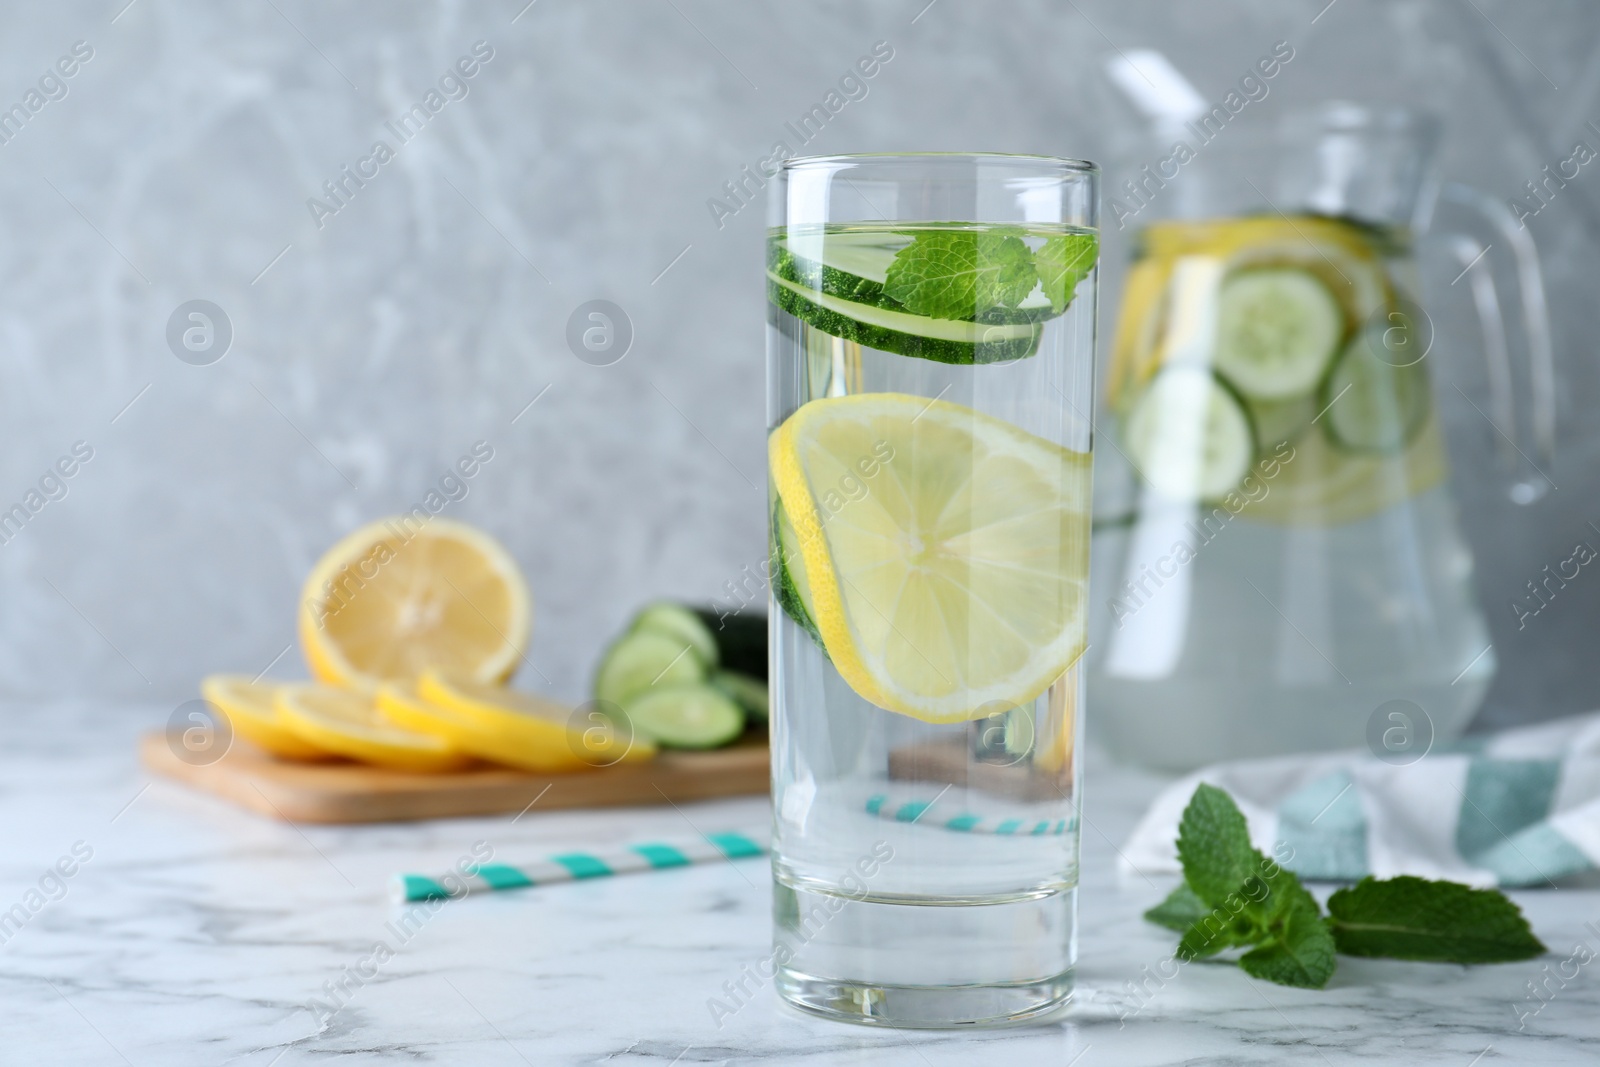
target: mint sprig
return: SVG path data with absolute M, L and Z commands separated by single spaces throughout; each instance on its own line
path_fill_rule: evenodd
M 1061 314 L 1070 302 L 1079 283 L 1094 267 L 1098 257 L 1098 240 L 1095 234 L 1071 234 L 1049 237 L 1034 254 L 1035 265 L 1043 292 L 1050 299 L 1053 313 Z
M 884 292 L 914 314 L 940 319 L 973 320 L 996 307 L 1015 308 L 1039 282 L 1033 254 L 1017 235 L 992 231 L 951 231 L 921 232 L 895 256 L 886 273 Z
M 1290 986 L 1322 989 L 1334 973 L 1337 954 L 1460 963 L 1503 962 L 1531 958 L 1546 951 L 1515 904 L 1498 891 L 1407 876 L 1380 881 L 1369 877 L 1330 896 L 1328 918 L 1297 877 L 1250 845 L 1246 820 L 1227 792 L 1201 783 L 1183 814 L 1176 844 L 1185 880 L 1144 918 L 1182 934 L 1176 958 L 1186 962 L 1236 948 L 1248 948 L 1236 961 L 1251 976 Z

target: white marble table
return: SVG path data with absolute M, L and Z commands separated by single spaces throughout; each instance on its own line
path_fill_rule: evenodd
M 1165 887 L 1117 878 L 1114 852 L 1156 782 L 1112 767 L 1091 767 L 1079 1001 L 1056 1022 L 1011 1030 L 957 1033 L 879 1031 L 817 1021 L 781 1006 L 767 989 L 717 1027 L 706 1001 L 768 951 L 769 888 L 761 860 L 618 878 L 450 902 L 402 939 L 384 885 L 393 871 L 443 869 L 483 839 L 505 860 L 536 857 L 568 847 L 686 834 L 685 815 L 703 828 L 760 825 L 767 812 L 759 799 L 655 810 L 545 814 L 369 828 L 298 828 L 260 818 L 145 776 L 131 757 L 137 731 L 163 721 L 168 708 L 0 707 L 0 914 L 20 903 L 28 922 L 0 933 L 0 1061 L 135 1065 L 361 1063 L 692 1065 L 750 1063 L 932 1067 L 978 1064 L 1123 1065 L 1395 1062 L 1415 1065 L 1592 1064 L 1600 1060 L 1600 961 L 1576 971 L 1534 1016 L 1525 984 L 1557 969 L 1581 938 L 1600 953 L 1600 891 L 1571 889 L 1517 895 L 1554 954 L 1543 961 L 1475 969 L 1347 959 L 1327 991 L 1305 992 L 1256 983 L 1231 966 L 1193 965 L 1141 1005 L 1126 985 L 1170 953 L 1172 937 L 1138 918 Z M 76 843 L 93 856 L 38 897 L 27 895 Z M 396 952 L 386 963 L 364 966 L 380 939 Z M 325 1022 L 308 1007 L 313 998 L 341 1004 Z M 323 984 L 344 979 L 348 992 L 332 997 Z

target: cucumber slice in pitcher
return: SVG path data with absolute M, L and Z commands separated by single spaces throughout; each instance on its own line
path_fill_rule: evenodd
M 1377 358 L 1365 335 L 1357 337 L 1342 353 L 1321 389 L 1321 406 L 1326 410 L 1322 419 L 1327 437 L 1333 445 L 1347 452 L 1391 454 L 1405 450 L 1427 421 L 1431 405 L 1429 376 L 1420 362 L 1399 367 Z
M 1272 452 L 1278 445 L 1297 441 L 1311 426 L 1319 409 L 1316 394 L 1286 400 L 1247 402 L 1246 406 L 1255 430 L 1258 454 Z
M 1134 406 L 1125 423 L 1123 437 L 1130 459 L 1150 486 L 1173 500 L 1215 499 L 1233 488 L 1249 470 L 1255 454 L 1255 431 L 1244 405 L 1229 387 L 1211 373 L 1193 366 L 1170 366 L 1154 378 Z
M 681 683 L 654 687 L 637 694 L 623 706 L 629 720 L 637 730 L 664 747 L 688 749 L 708 749 L 726 744 L 743 733 L 746 714 L 735 701 L 716 688 L 704 684 Z
M 1218 320 L 1213 365 L 1246 399 L 1262 401 L 1278 400 L 1311 394 L 1322 379 L 1344 335 L 1346 318 L 1338 301 L 1316 274 L 1295 267 L 1260 267 L 1235 272 L 1223 281 L 1218 299 Z
M 593 690 L 596 699 L 625 706 L 628 699 L 643 691 L 660 686 L 705 681 L 707 666 L 686 640 L 646 630 L 631 630 L 614 641 L 603 655 L 597 670 Z

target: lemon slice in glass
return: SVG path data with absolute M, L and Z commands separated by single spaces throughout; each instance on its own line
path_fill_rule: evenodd
M 508 678 L 526 651 L 532 620 L 531 598 L 516 562 L 498 541 L 473 527 L 446 519 L 405 515 L 372 523 L 343 538 L 318 561 L 302 590 L 299 632 L 313 676 L 322 681 L 371 693 L 383 681 L 413 681 L 428 667 L 456 670 L 477 681 L 496 682 Z
M 833 665 L 858 694 L 877 706 L 934 723 L 983 717 L 997 700 L 1021 706 L 1037 697 L 1075 663 L 1085 647 L 1091 458 L 964 406 L 905 394 L 876 393 L 814 400 L 800 407 L 769 439 L 770 472 L 803 565 L 807 604 Z
M 395 726 L 380 715 L 366 695 L 316 684 L 283 685 L 277 693 L 275 705 L 282 720 L 304 740 L 325 750 L 365 762 L 403 770 L 432 772 L 458 769 L 470 761 L 459 749 L 437 736 Z

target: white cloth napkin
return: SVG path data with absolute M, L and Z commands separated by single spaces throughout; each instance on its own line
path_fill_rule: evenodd
M 1255 845 L 1304 878 L 1337 881 L 1408 874 L 1480 885 L 1534 886 L 1600 867 L 1600 714 L 1596 712 L 1436 747 L 1412 764 L 1392 765 L 1363 750 L 1224 763 L 1205 768 L 1170 785 L 1154 801 L 1122 850 L 1125 871 L 1147 874 L 1180 872 L 1175 845 L 1179 820 L 1198 782 L 1206 782 L 1228 791 L 1246 816 Z

